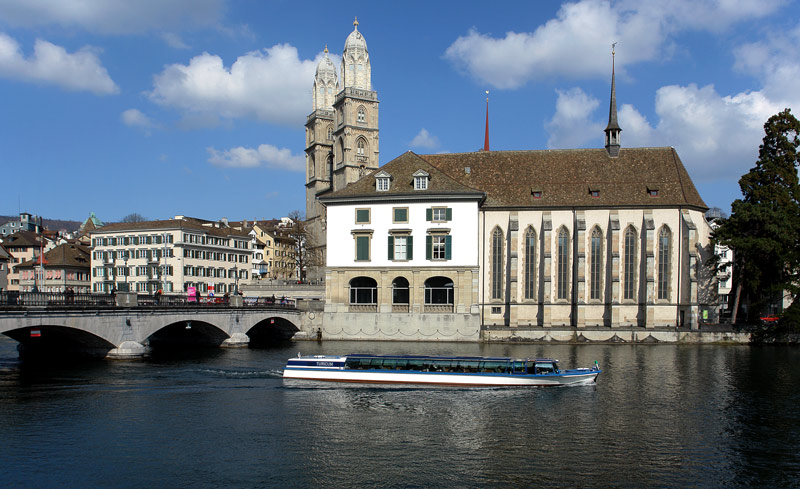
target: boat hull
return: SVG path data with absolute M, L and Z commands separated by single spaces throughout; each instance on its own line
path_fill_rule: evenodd
M 311 369 L 287 367 L 284 371 L 283 378 L 291 379 L 340 382 L 363 383 L 398 384 L 419 384 L 461 386 L 552 386 L 593 384 L 601 371 L 588 369 L 562 372 L 558 374 L 534 375 L 519 375 L 503 374 L 499 375 L 432 372 L 346 370 L 342 369 Z

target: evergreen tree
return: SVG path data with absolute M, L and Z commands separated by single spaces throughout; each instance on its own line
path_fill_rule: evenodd
M 759 150 L 759 158 L 755 166 L 738 181 L 744 198 L 733 201 L 731 217 L 722 220 L 720 227 L 714 233 L 714 241 L 728 246 L 734 251 L 733 275 L 736 291 L 733 311 L 735 320 L 740 295 L 744 293 L 751 305 L 750 314 L 760 313 L 770 300 L 780 296 L 783 290 L 791 290 L 797 298 L 800 275 L 800 186 L 798 182 L 798 166 L 800 162 L 800 123 L 791 113 L 789 108 L 768 119 L 765 125 L 765 136 Z

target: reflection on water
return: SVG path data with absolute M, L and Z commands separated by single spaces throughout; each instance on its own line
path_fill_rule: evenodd
M 508 345 L 326 342 L 288 344 L 267 349 L 211 350 L 164 356 L 138 362 L 97 362 L 50 365 L 19 363 L 12 342 L 4 339 L 0 341 L 0 436 L 3 444 L 0 483 L 4 487 L 317 487 L 488 487 L 796 487 L 800 464 L 800 423 L 795 415 L 800 397 L 800 351 L 782 347 L 643 345 Z M 564 367 L 589 366 L 597 359 L 604 370 L 597 385 L 565 388 L 480 388 L 350 385 L 281 380 L 285 359 L 298 354 L 401 353 L 557 357 Z

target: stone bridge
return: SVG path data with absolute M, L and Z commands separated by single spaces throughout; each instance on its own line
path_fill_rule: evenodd
M 85 306 L 76 308 L 51 306 L 16 308 L 0 311 L 0 332 L 20 342 L 20 354 L 67 355 L 78 354 L 114 358 L 138 358 L 156 348 L 201 346 L 238 347 L 268 343 L 272 341 L 291 338 L 303 329 L 305 318 L 315 316 L 292 307 L 270 306 L 192 305 L 143 307 Z M 310 324 L 305 324 L 304 336 L 313 330 Z

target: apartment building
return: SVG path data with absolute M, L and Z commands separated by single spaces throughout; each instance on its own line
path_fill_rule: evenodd
M 174 219 L 129 223 L 108 224 L 91 232 L 92 246 L 92 292 L 109 292 L 113 290 L 128 290 L 143 293 L 152 293 L 159 289 L 166 293 L 183 293 L 193 286 L 202 293 L 219 295 L 236 292 L 240 281 L 249 279 L 252 257 L 251 236 L 243 229 L 229 226 L 226 221 L 211 221 L 176 215 Z

